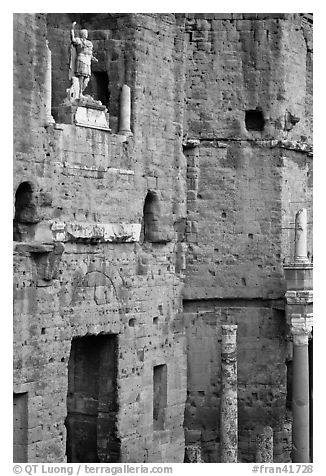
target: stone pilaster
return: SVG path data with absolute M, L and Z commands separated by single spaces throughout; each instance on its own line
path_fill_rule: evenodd
M 222 344 L 221 363 L 222 379 L 220 427 L 221 427 L 221 463 L 237 463 L 238 447 L 238 420 L 237 397 L 237 352 L 236 339 L 237 325 L 222 325 Z

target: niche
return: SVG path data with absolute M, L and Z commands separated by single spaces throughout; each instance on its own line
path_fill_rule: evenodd
M 115 462 L 119 461 L 120 446 L 116 435 L 117 394 L 116 386 L 117 366 L 117 349 L 118 341 L 116 335 L 100 335 L 94 336 L 77 337 L 72 340 L 71 351 L 68 366 L 68 385 L 66 426 L 67 430 L 67 461 L 74 463 L 94 463 Z
M 153 369 L 153 430 L 164 430 L 165 411 L 167 404 L 167 367 L 164 363 L 163 365 L 154 366 Z
M 91 81 L 90 87 L 91 85 L 91 90 L 90 94 L 97 100 L 101 101 L 102 104 L 107 107 L 109 106 L 109 85 L 107 72 L 101 71 L 93 71 Z
M 143 211 L 142 231 L 142 235 L 141 239 L 145 242 L 158 243 L 165 243 L 171 241 L 172 237 L 169 228 L 166 223 L 162 216 L 161 211 L 159 200 L 157 193 L 153 191 L 148 191 L 145 199 Z
M 159 231 L 160 207 L 158 197 L 155 192 L 149 191 L 146 196 L 144 204 L 143 213 L 144 237 L 144 241 L 148 241 L 151 242 L 155 238 L 155 234 Z
M 14 393 L 13 396 L 13 461 L 16 463 L 26 463 L 28 460 L 27 448 L 28 446 L 28 392 L 22 393 Z
M 33 239 L 35 225 L 39 220 L 37 214 L 37 209 L 33 192 L 32 185 L 28 182 L 22 182 L 17 189 L 15 196 L 15 213 L 13 225 L 13 237 L 14 241 L 27 241 Z
M 263 113 L 260 109 L 255 109 L 257 110 L 247 110 L 245 113 L 245 121 L 246 129 L 249 131 L 264 131 L 265 121 Z

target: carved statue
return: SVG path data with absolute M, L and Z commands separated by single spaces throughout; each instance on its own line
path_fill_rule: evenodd
M 73 21 L 71 31 L 71 41 L 69 67 L 69 77 L 72 81 L 72 85 L 68 92 L 70 99 L 75 99 L 84 98 L 83 93 L 87 86 L 91 75 L 91 61 L 99 62 L 93 55 L 93 45 L 91 41 L 87 39 L 88 37 L 88 32 L 85 28 L 80 31 L 80 38 L 75 36 L 74 28 L 77 23 Z

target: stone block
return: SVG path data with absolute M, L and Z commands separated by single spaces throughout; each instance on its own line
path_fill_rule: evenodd
M 287 291 L 298 290 L 308 290 L 313 288 L 313 269 L 312 265 L 289 265 L 284 267 L 284 272 L 286 281 Z
M 115 243 L 134 242 L 139 241 L 141 224 L 134 224 L 120 223 L 115 224 L 69 223 L 64 223 L 52 222 L 51 224 L 52 240 L 64 242 L 73 241 L 90 243 L 88 242 L 111 242 Z
M 98 106 L 94 105 L 80 106 L 73 104 L 69 104 L 68 102 L 59 106 L 57 111 L 58 117 L 58 121 L 67 124 L 73 124 L 94 129 L 98 129 L 108 131 L 110 131 L 107 121 L 108 115 L 106 114 L 106 110 L 105 106 Z

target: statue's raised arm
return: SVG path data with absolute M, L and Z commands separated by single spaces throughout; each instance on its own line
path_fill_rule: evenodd
M 73 81 L 74 83 L 74 78 L 76 78 L 76 68 L 77 52 L 74 43 L 75 39 L 74 32 L 74 26 L 76 25 L 76 21 L 72 23 L 71 34 L 71 42 L 69 54 L 69 79 Z
M 71 31 L 71 42 L 74 43 L 75 39 L 74 26 L 75 28 L 76 22 L 75 20 L 72 24 Z

